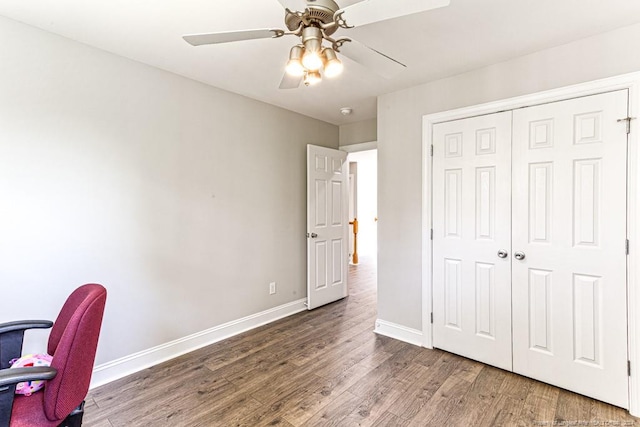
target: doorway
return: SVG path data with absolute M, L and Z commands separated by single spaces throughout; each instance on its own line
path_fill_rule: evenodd
M 351 264 L 358 264 L 359 258 L 363 257 L 374 262 L 377 255 L 377 149 L 370 149 L 362 151 L 351 152 L 347 157 L 350 173 L 349 220 L 351 224 L 349 242 L 350 246 L 349 255 Z M 355 228 L 358 233 L 353 233 Z
M 347 160 L 349 164 L 349 222 L 351 226 L 349 236 L 349 259 L 352 264 L 358 264 L 358 258 L 363 257 L 375 260 L 378 249 L 377 209 L 378 205 L 378 149 L 363 151 L 353 152 L 348 155 Z

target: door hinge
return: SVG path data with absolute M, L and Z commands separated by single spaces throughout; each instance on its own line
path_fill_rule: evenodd
M 434 322 L 434 316 L 432 311 L 430 314 L 430 321 L 432 325 Z
M 626 251 L 626 255 L 629 255 L 630 251 L 630 243 L 629 239 L 626 239 L 625 249 Z
M 628 376 L 631 376 L 631 362 L 629 359 L 627 362 L 627 368 Z
M 434 232 L 432 228 L 430 231 L 430 240 L 433 240 L 434 234 Z
M 629 134 L 630 134 L 631 130 L 631 121 L 637 119 L 634 117 L 625 117 L 627 118 L 618 119 L 617 122 L 626 122 L 626 133 Z
M 430 147 L 430 154 L 432 158 L 434 154 L 434 147 L 432 144 Z

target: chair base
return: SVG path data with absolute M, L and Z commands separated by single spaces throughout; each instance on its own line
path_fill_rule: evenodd
M 84 401 L 76 408 L 72 412 L 58 427 L 81 427 L 83 418 L 84 412 L 85 401 Z

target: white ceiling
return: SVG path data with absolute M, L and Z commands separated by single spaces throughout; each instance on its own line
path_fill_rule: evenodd
M 341 124 L 373 118 L 376 114 L 376 96 L 467 71 L 632 24 L 640 22 L 640 0 L 452 0 L 449 7 L 338 32 L 338 36 L 347 35 L 408 65 L 408 69 L 392 80 L 387 80 L 356 63 L 344 58 L 345 72 L 335 80 L 326 79 L 318 86 L 285 91 L 278 89 L 290 47 L 297 42 L 293 37 L 245 41 L 229 44 L 193 47 L 182 40 L 184 34 L 259 28 L 284 28 L 282 5 L 275 0 L 1 0 L 0 15 L 58 34 L 83 43 L 218 87 L 332 123 Z M 338 109 L 345 106 L 353 107 L 354 115 L 343 118 Z M 359 0 L 337 0 L 342 8 Z

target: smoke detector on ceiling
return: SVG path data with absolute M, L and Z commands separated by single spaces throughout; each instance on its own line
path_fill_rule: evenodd
M 350 107 L 344 107 L 340 109 L 340 113 L 345 116 L 351 115 L 353 113 L 353 109 Z

